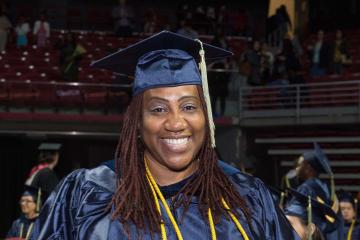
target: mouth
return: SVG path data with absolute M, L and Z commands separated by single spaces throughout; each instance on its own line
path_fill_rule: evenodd
M 184 145 L 188 143 L 190 138 L 191 137 L 183 137 L 181 138 L 164 138 L 162 139 L 167 145 L 178 146 Z

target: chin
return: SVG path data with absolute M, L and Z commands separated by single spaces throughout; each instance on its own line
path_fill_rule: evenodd
M 165 161 L 167 168 L 173 171 L 180 172 L 186 170 L 190 167 L 191 167 L 193 162 L 194 162 L 192 158 L 172 158 L 174 159 L 168 158 L 164 158 L 168 160 Z M 184 160 L 185 159 L 187 160 Z

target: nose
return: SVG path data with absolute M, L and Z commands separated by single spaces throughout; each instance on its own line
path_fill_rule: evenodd
M 172 112 L 169 114 L 168 115 L 165 124 L 165 129 L 172 132 L 181 132 L 186 129 L 187 125 L 187 123 L 180 111 L 175 111 L 177 112 Z

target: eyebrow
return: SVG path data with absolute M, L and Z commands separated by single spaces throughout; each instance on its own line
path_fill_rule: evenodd
M 200 100 L 199 97 L 192 95 L 186 95 L 181 97 L 176 101 L 182 101 L 184 99 L 188 98 L 192 98 L 196 100 Z M 153 96 L 155 97 L 150 97 L 149 101 L 154 100 L 158 100 L 162 101 L 169 102 L 169 100 L 164 98 Z

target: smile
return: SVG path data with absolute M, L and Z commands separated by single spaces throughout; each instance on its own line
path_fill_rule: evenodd
M 184 145 L 188 143 L 189 139 L 189 137 L 184 137 L 186 138 L 175 138 L 177 139 L 171 138 L 164 138 L 163 140 L 166 144 L 171 145 L 177 146 L 182 145 Z

